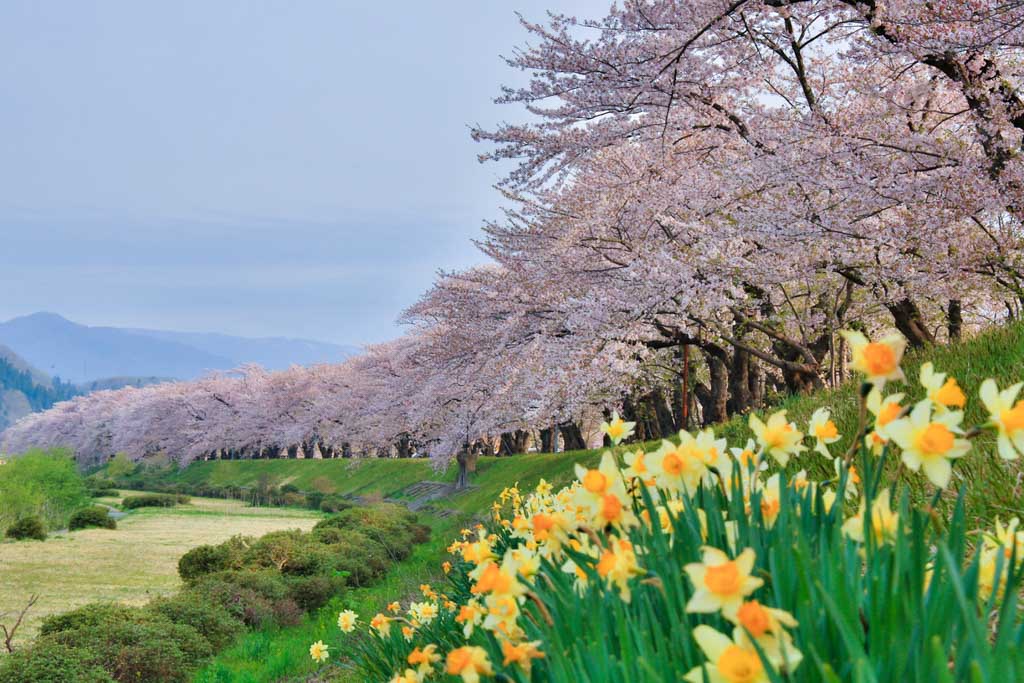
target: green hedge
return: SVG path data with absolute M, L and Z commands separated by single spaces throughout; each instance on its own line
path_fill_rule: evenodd
M 115 520 L 109 514 L 109 509 L 103 506 L 92 506 L 77 511 L 72 515 L 69 521 L 69 530 L 75 530 L 89 528 L 93 528 L 116 529 L 117 525 Z
M 179 494 L 165 494 L 155 493 L 153 494 L 146 494 L 129 496 L 124 498 L 121 504 L 124 509 L 135 509 L 145 507 L 172 507 L 178 504 L 185 504 L 190 502 L 190 496 Z

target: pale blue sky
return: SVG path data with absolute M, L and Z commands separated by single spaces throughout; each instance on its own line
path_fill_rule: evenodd
M 499 196 L 491 188 L 502 169 L 475 161 L 482 149 L 468 138 L 468 125 L 519 117 L 518 110 L 491 104 L 501 85 L 523 79 L 499 58 L 527 39 L 513 12 L 540 19 L 546 9 L 600 17 L 610 4 L 604 0 L 442 0 L 406 2 L 219 0 L 45 2 L 4 0 L 0 10 L 0 319 L 44 309 L 89 324 L 307 337 L 354 344 L 383 340 L 397 333 L 393 318 L 429 286 L 438 268 L 461 268 L 483 260 L 470 243 L 485 219 L 498 217 Z

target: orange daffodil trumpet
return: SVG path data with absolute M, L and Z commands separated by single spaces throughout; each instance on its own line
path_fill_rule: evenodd
M 881 390 L 887 381 L 904 380 L 905 376 L 900 365 L 906 346 L 906 339 L 896 331 L 876 341 L 869 341 L 865 335 L 859 332 L 847 330 L 840 333 L 850 345 L 852 358 L 851 367 L 865 375 L 865 381 Z
M 994 380 L 988 379 L 981 384 L 980 397 L 989 415 L 989 424 L 997 430 L 997 447 L 1000 457 L 1006 460 L 1016 460 L 1020 454 L 1024 454 L 1024 400 L 1018 398 L 1024 383 L 1017 383 L 1002 391 L 999 390 Z

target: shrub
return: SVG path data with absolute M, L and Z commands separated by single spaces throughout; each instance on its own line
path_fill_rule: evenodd
M 110 529 L 116 529 L 116 520 L 110 517 L 108 508 L 101 506 L 92 506 L 80 510 L 74 513 L 69 520 L 69 529 L 74 530 L 83 529 L 92 527 Z
M 9 526 L 5 533 L 6 537 L 17 540 L 45 540 L 47 536 L 45 527 L 41 519 L 37 516 L 27 516 L 19 519 Z
M 91 627 L 62 631 L 47 637 L 54 642 L 91 651 L 95 656 L 94 662 L 103 666 L 115 680 L 127 683 L 172 683 L 188 681 L 192 672 L 213 653 L 209 642 L 192 626 L 175 623 L 155 613 L 137 621 L 105 620 Z
M 51 642 L 44 639 L 25 649 L 19 650 L 0 660 L 0 683 L 112 683 L 114 679 L 100 666 L 95 664 L 96 655 L 89 650 Z
M 299 607 L 307 612 L 315 611 L 325 605 L 334 597 L 342 593 L 345 583 L 345 575 L 338 575 L 334 576 L 322 576 L 300 577 L 293 579 L 289 588 L 289 595 Z
M 257 628 L 274 621 L 274 603 L 252 589 L 239 585 L 213 574 L 203 579 L 196 589 L 200 594 L 213 603 L 220 605 L 234 618 L 242 622 L 250 628 Z
M 135 509 L 145 507 L 172 507 L 177 504 L 184 504 L 190 501 L 189 496 L 178 494 L 169 494 L 155 493 L 151 494 L 144 494 L 125 497 L 121 505 L 126 509 Z
M 104 623 L 115 621 L 123 622 L 136 621 L 140 618 L 140 611 L 136 608 L 129 607 L 115 603 L 91 603 L 71 611 L 46 617 L 42 622 L 39 633 L 44 636 L 69 631 L 94 628 Z
M 106 488 L 104 489 L 90 489 L 89 493 L 93 498 L 114 497 L 118 497 L 120 494 L 119 490 L 115 488 Z
M 206 595 L 190 589 L 170 598 L 159 598 L 149 603 L 145 609 L 162 616 L 174 623 L 190 625 L 205 637 L 215 651 L 225 648 L 236 639 L 243 629 L 243 623 L 221 605 L 208 600 Z
M 306 507 L 313 510 L 321 510 L 321 504 L 325 497 L 325 494 L 319 491 L 311 491 L 306 493 Z
M 222 544 L 217 546 L 205 545 L 199 546 L 190 550 L 178 560 L 178 575 L 185 581 L 192 581 L 201 576 L 230 569 L 230 557 L 228 548 Z

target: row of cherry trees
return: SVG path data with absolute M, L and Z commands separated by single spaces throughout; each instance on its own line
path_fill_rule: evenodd
M 491 264 L 445 275 L 403 317 L 409 332 L 342 364 L 269 373 L 253 368 L 192 382 L 92 394 L 23 420 L 4 435 L 3 448 L 65 444 L 90 461 L 115 453 L 167 452 L 183 462 L 221 452 L 277 456 L 290 447 L 325 453 L 427 452 L 443 461 L 501 444 L 508 452 L 522 451 L 532 430 L 540 429 L 544 448 L 560 430 L 567 445 L 583 445 L 581 428 L 616 407 L 641 421 L 644 436 L 654 437 L 696 422 L 713 422 L 759 406 L 775 394 L 811 390 L 844 379 L 846 351 L 837 333 L 843 327 L 896 327 L 916 346 L 958 337 L 966 327 L 1017 316 L 1024 305 L 1022 46 L 1024 3 L 993 0 L 626 0 L 595 21 L 553 15 L 544 23 L 522 22 L 531 39 L 508 63 L 531 74 L 526 87 L 506 89 L 499 101 L 527 110 L 530 121 L 472 131 L 489 149 L 483 158 L 512 164 L 500 188 L 508 201 L 505 217 L 486 226 L 479 245 Z

